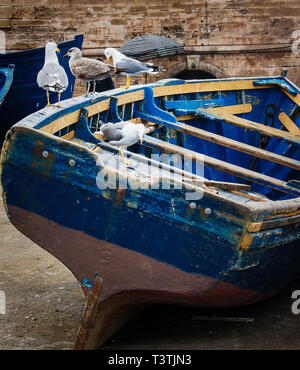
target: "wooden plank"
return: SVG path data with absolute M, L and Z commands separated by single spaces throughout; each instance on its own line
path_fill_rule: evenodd
M 197 119 L 197 116 L 193 115 L 181 115 L 183 116 L 179 115 L 181 116 L 176 115 L 177 122 L 178 121 L 182 121 L 193 120 Z
M 73 130 L 68 133 L 60 137 L 66 140 L 68 140 L 72 138 L 73 136 L 74 138 L 75 131 Z
M 237 114 L 248 113 L 252 111 L 252 104 L 240 104 L 236 105 L 224 106 L 218 107 L 214 107 L 214 110 L 219 113 Z
M 235 80 L 204 82 L 186 83 L 186 84 L 162 86 L 153 88 L 154 96 L 155 97 L 172 95 L 190 93 L 201 92 L 224 91 L 237 90 L 260 89 L 270 88 L 270 86 L 254 86 L 253 83 L 256 79 L 246 80 Z
M 106 99 L 106 100 L 101 101 L 97 103 L 92 104 L 84 108 L 86 108 L 88 112 L 88 117 L 92 116 L 101 112 L 109 109 L 110 103 L 110 99 Z
M 299 92 L 296 96 L 291 95 L 290 93 L 283 89 L 281 89 L 284 94 L 285 94 L 294 102 L 299 106 L 300 106 L 300 96 Z
M 284 166 L 298 170 L 300 170 L 300 162 L 290 158 L 252 146 L 214 133 L 209 132 L 205 130 L 182 123 L 173 123 L 160 120 L 160 124 L 182 132 L 205 140 L 220 145 L 258 157 Z M 151 116 L 149 116 L 149 120 L 151 120 Z
M 50 134 L 53 134 L 70 125 L 78 121 L 80 116 L 80 109 L 76 111 L 71 113 L 51 122 L 51 123 L 45 126 L 40 128 L 39 130 Z
M 195 185 L 199 184 L 200 185 L 204 184 L 208 187 L 212 187 L 227 190 L 234 190 L 251 191 L 251 186 L 246 184 L 235 183 L 227 182 L 216 181 L 208 180 L 202 180 L 188 179 L 184 179 L 184 183 L 185 182 Z
M 201 162 L 205 166 L 239 177 L 244 179 L 249 180 L 274 189 L 296 196 L 300 196 L 300 190 L 288 187 L 285 182 L 269 176 L 265 175 L 222 161 L 188 149 L 182 148 L 176 145 L 168 143 L 158 139 L 145 135 L 143 139 L 143 144 L 152 148 L 161 150 L 164 152 L 175 154 L 173 153 L 179 154 L 190 160 L 195 161 Z
M 280 164 L 293 169 L 300 170 L 300 162 L 269 151 L 252 146 L 232 139 L 200 129 L 186 124 L 182 123 L 179 128 L 174 125 L 174 129 L 180 130 L 180 131 L 205 140 L 211 142 L 254 156 L 260 158 L 276 163 Z
M 233 189 L 235 190 L 231 190 L 233 191 L 231 192 L 241 196 L 245 197 L 252 200 L 260 202 L 264 202 L 270 200 L 267 197 L 263 198 L 255 195 L 243 192 Z
M 295 135 L 300 135 L 300 130 L 298 127 L 285 112 L 281 112 L 278 117 L 280 121 L 285 127 L 289 132 Z
M 80 115 L 81 109 L 77 110 L 49 123 L 49 124 L 45 126 L 40 128 L 39 130 L 50 134 L 54 134 L 59 131 L 66 127 L 67 127 L 77 122 L 78 122 Z M 109 108 L 109 103 L 110 99 L 107 100 L 103 101 L 102 101 L 93 105 L 85 108 L 88 110 L 88 117 L 92 116 L 96 114 Z
M 270 88 L 270 86 L 254 86 L 253 83 L 254 79 L 252 80 L 240 80 L 218 81 L 207 82 L 191 83 L 186 83 L 178 85 L 172 85 L 153 87 L 153 93 L 154 97 L 158 97 L 162 96 L 182 94 L 187 93 L 202 92 L 223 91 L 251 89 L 263 89 Z M 136 101 L 143 100 L 144 98 L 144 89 L 135 91 L 121 94 L 116 96 L 118 99 L 118 106 Z
M 154 97 L 158 97 L 162 96 L 182 94 L 187 93 L 202 92 L 223 91 L 251 89 L 263 89 L 270 88 L 270 86 L 254 86 L 252 82 L 256 79 L 249 80 L 237 80 L 217 81 L 207 82 L 191 83 L 187 83 L 176 85 L 172 85 L 153 87 L 153 93 Z M 143 100 L 144 98 L 144 90 L 142 89 L 136 91 L 124 93 L 115 96 L 118 98 L 118 106 L 136 101 Z
M 87 298 L 85 310 L 80 327 L 78 331 L 76 340 L 74 348 L 76 350 L 80 350 L 84 349 L 88 336 L 89 329 L 95 325 L 95 319 L 97 311 L 97 303 L 101 299 L 100 295 L 101 289 L 103 286 L 104 279 L 96 273 L 90 293 Z
M 239 105 L 234 105 L 218 107 L 214 107 L 215 111 L 219 113 L 226 113 L 235 115 L 236 114 L 248 113 L 252 111 L 252 105 L 250 104 L 237 104 Z M 180 116 L 176 116 L 176 117 L 178 121 L 182 121 L 191 120 L 197 118 L 193 115 L 184 115 Z
M 226 122 L 245 129 L 250 130 L 256 131 L 264 135 L 275 137 L 279 139 L 283 139 L 290 142 L 300 145 L 300 137 L 296 138 L 293 134 L 271 127 L 242 118 L 230 114 L 224 113 L 215 112 L 214 108 L 210 108 L 205 110 L 199 109 L 196 111 L 207 113 L 205 112 L 215 115 L 217 118 L 222 119 Z

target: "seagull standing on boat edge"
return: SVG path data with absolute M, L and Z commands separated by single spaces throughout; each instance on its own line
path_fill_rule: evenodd
M 67 89 L 68 85 L 68 78 L 66 73 L 63 67 L 59 63 L 56 53 L 60 52 L 58 48 L 56 43 L 52 42 L 46 43 L 45 52 L 45 60 L 43 68 L 39 72 L 37 76 L 37 82 L 38 86 L 46 90 L 47 98 L 47 106 L 53 106 L 60 107 L 60 101 L 61 93 Z M 50 104 L 49 91 L 58 93 L 58 104 Z
M 72 73 L 75 77 L 80 79 L 88 83 L 86 95 L 88 95 L 90 87 L 90 82 L 93 81 L 93 94 L 95 93 L 96 85 L 96 81 L 102 80 L 115 74 L 118 72 L 117 68 L 110 65 L 99 60 L 82 57 L 82 53 L 80 49 L 73 47 L 63 56 L 66 57 L 70 57 L 69 64 L 70 69 Z
M 147 73 L 148 74 L 157 74 L 160 72 L 165 71 L 165 68 L 161 66 L 155 66 L 151 63 L 143 63 L 135 59 L 126 56 L 117 50 L 113 48 L 106 48 L 104 54 L 107 59 L 108 63 L 112 57 L 114 67 L 121 69 L 120 75 L 127 75 L 126 82 L 126 86 L 123 88 L 128 89 L 130 85 L 131 76 L 135 76 L 141 74 Z
M 114 146 L 120 146 L 121 158 L 125 164 L 129 164 L 130 162 L 124 158 L 124 148 L 133 145 L 139 141 L 142 145 L 142 138 L 145 133 L 146 129 L 143 124 L 135 124 L 129 121 L 126 122 L 122 121 L 117 123 L 111 123 L 103 124 L 100 129 L 100 133 L 104 136 L 105 140 L 110 144 Z

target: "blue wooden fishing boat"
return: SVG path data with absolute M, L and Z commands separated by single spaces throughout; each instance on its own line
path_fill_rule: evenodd
M 9 65 L 8 67 L 4 67 L 0 68 L 0 106 L 1 106 L 3 102 L 5 97 L 7 94 L 11 86 L 13 79 L 14 65 Z
M 264 300 L 278 292 L 300 273 L 300 160 L 300 90 L 284 76 L 271 77 L 239 78 L 212 80 L 163 80 L 149 85 L 131 86 L 128 90 L 117 89 L 62 101 L 63 109 L 43 109 L 23 119 L 12 127 L 6 137 L 1 156 L 1 179 L 5 208 L 11 222 L 24 234 L 65 264 L 80 282 L 87 298 L 87 303 L 75 348 L 80 349 L 97 348 L 144 303 L 161 303 L 210 307 L 223 307 L 243 305 Z M 104 141 L 98 128 L 105 122 L 128 121 L 145 124 L 147 132 L 141 144 L 137 143 L 125 151 L 131 163 L 120 161 L 120 150 Z
M 46 95 L 44 90 L 39 88 L 36 82 L 36 78 L 39 71 L 43 66 L 45 55 L 45 47 L 32 49 L 16 52 L 0 53 L 0 67 L 6 67 L 10 64 L 15 65 L 14 76 L 13 82 L 9 92 L 5 100 L 2 105 L 1 115 L 6 117 L 2 121 L 0 131 L 0 142 L 2 142 L 8 129 L 15 123 L 32 113 L 37 111 L 44 107 L 47 103 Z M 75 79 L 68 66 L 68 61 L 62 57 L 71 47 L 77 47 L 81 49 L 83 39 L 83 35 L 78 35 L 72 40 L 57 44 L 62 54 L 59 58 L 60 63 L 65 69 L 68 75 L 69 81 L 68 89 L 62 95 L 62 99 L 67 99 L 72 97 Z

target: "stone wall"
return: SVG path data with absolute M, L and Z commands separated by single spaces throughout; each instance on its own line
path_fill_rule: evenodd
M 196 1 L 154 0 L 150 2 L 127 0 L 110 1 L 106 0 L 39 0 L 0 0 L 0 30 L 5 32 L 7 50 L 19 50 L 42 46 L 47 41 L 54 40 L 58 42 L 74 38 L 75 34 L 84 33 L 85 37 L 83 46 L 84 54 L 91 56 L 101 56 L 105 47 L 118 47 L 131 38 L 148 33 L 167 36 L 185 45 L 185 54 L 162 58 L 153 61 L 167 67 L 168 71 L 155 77 L 149 76 L 147 82 L 160 78 L 171 77 L 184 69 L 201 69 L 213 72 L 216 77 L 231 76 L 278 75 L 284 67 L 288 69 L 288 77 L 300 86 L 299 66 L 300 62 L 300 54 L 297 48 L 297 40 L 300 40 L 300 21 L 300 0 L 294 0 L 202 0 Z M 124 84 L 124 79 L 117 78 L 116 84 Z M 145 82 L 145 77 L 141 77 L 135 81 Z

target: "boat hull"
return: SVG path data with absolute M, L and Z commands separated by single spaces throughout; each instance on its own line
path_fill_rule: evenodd
M 99 190 L 97 179 L 99 168 L 97 156 L 85 148 L 68 143 L 60 139 L 53 141 L 50 135 L 35 132 L 36 138 L 32 142 L 32 130 L 24 127 L 15 127 L 11 131 L 3 151 L 1 180 L 4 193 L 3 197 L 10 220 L 19 230 L 59 259 L 69 268 L 80 282 L 93 280 L 95 273 L 100 273 L 105 282 L 102 292 L 102 300 L 123 291 L 148 292 L 149 302 L 156 300 L 156 296 L 166 301 L 208 306 L 232 306 L 252 303 L 275 294 L 300 273 L 299 223 L 288 224 L 283 227 L 251 234 L 251 244 L 244 251 L 245 233 L 251 220 L 251 214 L 247 208 L 240 205 L 235 207 L 231 202 L 204 194 L 194 212 L 189 206 L 190 202 L 186 202 L 181 191 L 138 189 Z M 77 163 L 85 163 L 85 172 L 78 167 L 69 165 L 71 158 L 75 158 Z M 208 208 L 212 211 L 209 215 L 202 211 Z M 89 290 L 83 283 L 84 290 L 87 295 Z M 44 157 L 46 148 L 48 155 Z
M 220 261 L 220 255 L 206 255 L 207 264 L 215 258 L 215 263 L 224 267 L 222 274 L 224 278 L 232 276 L 228 282 L 219 277 L 214 277 L 200 273 L 191 273 L 157 258 L 92 236 L 82 230 L 64 226 L 48 218 L 20 207 L 6 203 L 7 210 L 10 220 L 17 229 L 63 263 L 74 275 L 81 285 L 87 299 L 86 308 L 74 348 L 79 349 L 98 349 L 121 327 L 127 322 L 146 304 L 167 304 L 203 307 L 228 307 L 252 304 L 266 299 L 274 295 L 293 279 L 299 271 L 300 248 L 295 242 L 284 246 L 268 249 L 254 258 L 256 262 L 251 259 L 244 263 L 234 271 L 234 265 L 229 269 L 225 260 Z M 99 295 L 94 296 L 91 292 L 97 273 L 103 281 Z M 53 200 L 54 193 L 45 192 L 44 197 Z M 94 203 L 95 207 L 100 206 L 92 195 L 89 202 Z M 145 242 L 155 246 L 155 237 Z M 85 191 L 81 199 L 88 198 Z M 136 232 L 136 239 L 142 236 Z M 94 303 L 88 303 L 92 296 Z M 203 247 L 199 241 L 199 249 Z M 61 191 L 58 186 L 56 193 Z M 63 202 L 62 198 L 56 202 Z M 79 213 L 74 216 L 81 217 Z M 187 252 L 189 245 L 185 246 Z M 48 207 L 52 205 L 46 202 Z M 259 257 L 260 263 L 256 263 Z
M 116 294 L 129 294 L 138 302 L 139 298 L 150 303 L 172 303 L 210 307 L 223 307 L 241 305 L 264 299 L 266 295 L 253 290 L 243 289 L 230 282 L 224 282 L 218 279 L 200 274 L 186 272 L 176 267 L 143 254 L 106 241 L 92 237 L 81 231 L 62 226 L 41 216 L 14 206 L 8 206 L 8 212 L 13 223 L 22 233 L 33 240 L 71 269 L 76 278 L 82 283 L 85 279 L 92 282 L 96 273 L 100 274 L 104 281 L 100 299 L 104 300 Z M 87 296 L 90 290 L 87 286 L 82 285 L 84 291 Z

